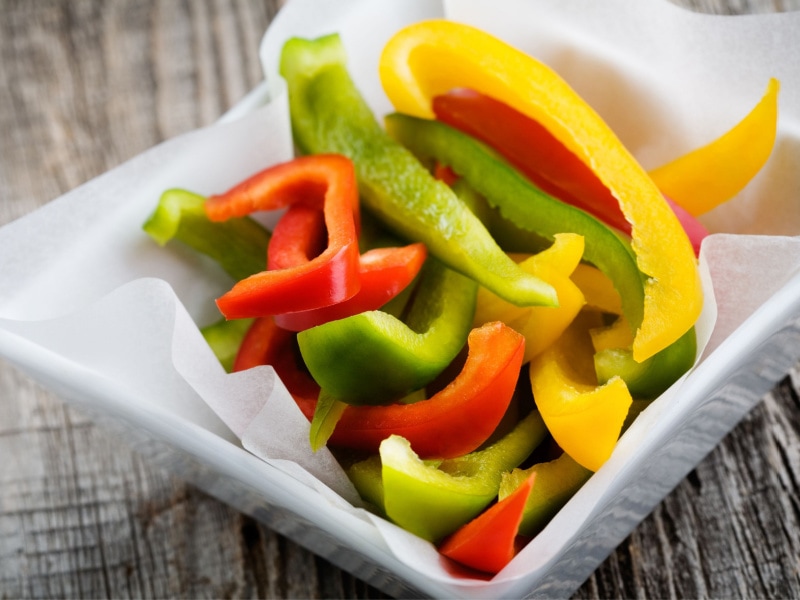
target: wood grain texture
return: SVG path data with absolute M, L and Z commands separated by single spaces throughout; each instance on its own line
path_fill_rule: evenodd
M 0 598 L 196 598 L 376 598 L 384 595 L 249 518 L 142 460 L 109 431 L 0 361 Z M 262 79 L 257 54 L 258 41 L 280 5 L 273 0 L 0 0 L 0 225 L 13 220 L 167 138 L 213 122 Z M 800 598 L 800 373 L 796 367 L 761 403 L 636 529 L 574 595 L 578 598 Z M 675 0 L 677 4 L 708 13 L 733 14 L 800 9 L 800 0 Z

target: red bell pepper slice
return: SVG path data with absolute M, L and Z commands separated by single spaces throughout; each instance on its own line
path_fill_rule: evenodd
M 511 561 L 517 552 L 517 535 L 527 500 L 535 483 L 535 473 L 526 479 L 512 494 L 495 504 L 477 517 L 456 531 L 443 541 L 439 548 L 440 553 L 464 565 L 489 574 L 496 574 Z
M 328 236 L 328 247 L 312 259 L 292 267 L 263 271 L 240 281 L 217 300 L 217 306 L 226 318 L 250 318 L 318 308 L 341 302 L 353 296 L 360 289 L 358 235 L 359 213 L 358 192 L 353 165 L 345 156 L 329 154 L 302 157 L 264 169 L 223 194 L 209 197 L 205 206 L 208 217 L 213 221 L 223 221 L 231 217 L 244 216 L 259 210 L 274 210 L 301 203 L 322 209 Z
M 296 347 L 294 333 L 277 326 L 272 316 L 255 319 L 242 340 L 239 350 L 234 361 L 232 372 L 241 371 L 258 366 L 271 365 L 300 408 L 311 406 L 312 415 L 320 389 L 308 373 L 300 368 L 299 351 Z
M 464 455 L 478 448 L 496 428 L 510 403 L 518 378 L 524 352 L 524 338 L 502 322 L 493 322 L 472 330 L 468 338 L 468 354 L 461 372 L 443 389 L 429 398 L 410 404 L 348 406 L 342 415 L 329 441 L 330 445 L 372 452 L 378 452 L 381 441 L 393 434 L 406 438 L 420 458 L 452 458 Z M 313 416 L 313 405 L 300 405 L 301 409 L 310 420 Z
M 506 104 L 473 90 L 460 88 L 434 98 L 432 107 L 437 119 L 466 133 L 491 146 L 542 190 L 551 195 L 590 213 L 607 224 L 627 234 L 631 233 L 631 225 L 625 218 L 616 200 L 591 169 L 584 164 L 542 125 Z M 709 233 L 694 217 L 667 198 L 668 202 L 683 226 L 697 254 L 701 241 Z
M 334 320 L 345 318 L 362 312 L 379 309 L 409 285 L 417 275 L 427 256 L 425 244 L 416 243 L 401 247 L 378 248 L 370 250 L 360 256 L 358 274 L 361 284 L 359 291 L 349 299 L 332 305 L 310 310 L 292 312 L 275 315 L 275 322 L 282 328 L 293 331 L 301 331 Z M 293 205 L 280 219 L 274 228 L 268 251 L 269 268 L 288 268 L 314 257 L 324 243 L 326 232 L 321 210 L 304 205 Z
M 333 446 L 377 452 L 382 441 L 393 433 L 405 437 L 420 457 L 452 458 L 464 455 L 478 448 L 494 431 L 508 408 L 517 383 L 524 353 L 524 337 L 499 321 L 471 330 L 468 340 L 468 355 L 462 370 L 450 384 L 429 399 L 410 404 L 396 404 L 385 406 L 347 406 L 328 442 Z M 312 421 L 320 388 L 303 368 L 293 345 L 294 334 L 277 326 L 271 317 L 256 320 L 243 341 L 235 362 L 234 371 L 270 363 L 306 417 Z

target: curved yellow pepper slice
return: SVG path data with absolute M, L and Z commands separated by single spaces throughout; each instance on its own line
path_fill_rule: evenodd
M 479 288 L 473 325 L 477 326 L 494 321 L 502 321 L 525 337 L 525 351 L 523 363 L 529 361 L 553 343 L 567 327 L 585 304 L 584 297 L 577 285 L 569 277 L 580 262 L 584 248 L 584 238 L 576 234 L 556 234 L 554 243 L 548 248 L 523 260 L 519 265 L 522 270 L 541 279 L 549 284 L 556 290 L 559 300 L 559 307 L 518 307 L 502 299 L 484 287 Z
M 623 313 L 621 299 L 610 278 L 597 268 L 589 264 L 581 263 L 576 268 L 570 277 L 585 296 L 587 306 L 609 313 L 619 315 Z
M 598 470 L 611 454 L 618 439 L 632 402 L 632 398 L 624 381 L 618 377 L 614 377 L 602 386 L 598 386 L 592 361 L 594 351 L 588 331 L 594 324 L 585 322 L 597 315 L 584 313 L 577 318 L 557 341 L 532 361 L 529 370 L 532 391 L 540 414 L 557 444 L 580 465 L 592 471 Z
M 776 138 L 777 126 L 779 81 L 772 77 L 763 96 L 756 106 L 736 125 L 716 140 L 649 172 L 651 177 L 662 192 L 694 216 L 700 215 L 729 200 L 745 187 L 750 180 L 759 172 L 771 154 Z
M 644 317 L 636 334 L 633 351 L 636 361 L 642 361 L 671 344 L 694 324 L 702 309 L 703 295 L 692 247 L 681 226 L 654 183 L 597 113 L 555 72 L 537 60 L 477 28 L 445 20 L 429 20 L 413 24 L 397 32 L 384 48 L 379 66 L 383 88 L 396 110 L 419 117 L 432 118 L 431 99 L 457 87 L 467 87 L 493 97 L 538 121 L 592 170 L 618 200 L 622 211 L 632 226 L 632 244 L 640 270 L 648 276 L 645 286 Z

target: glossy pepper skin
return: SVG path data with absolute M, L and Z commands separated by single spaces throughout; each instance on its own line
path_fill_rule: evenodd
M 569 232 L 583 236 L 585 245 L 583 258 L 603 271 L 614 283 L 622 299 L 624 311 L 634 329 L 642 322 L 645 284 L 632 253 L 621 237 L 606 225 L 587 213 L 551 197 L 534 186 L 515 169 L 483 143 L 441 122 L 394 113 L 386 118 L 387 131 L 424 161 L 434 159 L 449 166 L 492 205 L 497 208 L 504 219 L 547 240 L 554 241 L 556 234 Z
M 486 510 L 473 520 L 463 526 L 442 542 L 439 548 L 440 553 L 464 565 L 489 574 L 496 574 L 512 560 L 517 551 L 517 535 L 528 499 L 535 483 L 536 473 L 532 474 L 509 495 Z
M 592 361 L 593 349 L 588 327 L 595 326 L 596 315 L 584 313 L 573 322 L 559 339 L 530 363 L 529 373 L 533 395 L 538 409 L 556 443 L 579 464 L 592 471 L 599 469 L 613 451 L 632 403 L 632 398 L 624 381 L 616 375 L 602 385 L 598 385 Z
M 427 255 L 425 244 L 417 243 L 405 246 L 373 248 L 360 255 L 358 277 L 360 284 L 359 290 L 351 297 L 335 304 L 314 309 L 284 313 L 273 316 L 280 327 L 293 331 L 301 331 L 327 322 L 344 318 L 363 312 L 379 309 L 410 285 L 419 272 Z M 327 238 L 323 212 L 317 208 L 303 204 L 292 205 L 281 217 L 274 228 L 268 256 L 281 258 L 269 261 L 269 268 L 289 268 L 311 260 L 324 249 Z
M 162 247 L 174 239 L 213 259 L 236 281 L 263 270 L 266 266 L 268 245 L 271 238 L 270 232 L 258 223 L 247 217 L 232 219 L 224 223 L 217 223 L 210 220 L 205 211 L 206 197 L 181 189 L 170 189 L 163 193 L 155 210 L 143 225 L 143 230 Z
M 214 260 L 235 282 L 264 270 L 266 266 L 268 245 L 271 239 L 271 233 L 256 221 L 248 217 L 231 219 L 223 223 L 209 221 L 205 208 L 206 197 L 181 189 L 170 189 L 163 193 L 155 210 L 143 225 L 143 230 L 161 246 L 173 241 L 177 241 Z M 201 333 L 227 372 L 231 371 L 242 338 L 251 324 L 250 319 L 230 320 L 223 319 L 202 328 Z
M 257 317 L 301 310 L 309 310 L 332 305 L 352 297 L 360 289 L 358 234 L 359 212 L 358 191 L 352 164 L 344 156 L 329 154 L 303 157 L 267 168 L 222 194 L 210 196 L 204 205 L 209 218 L 214 221 L 224 221 L 232 217 L 244 216 L 259 210 L 274 210 L 300 203 L 309 203 L 324 211 L 328 240 L 327 248 L 313 258 L 297 261 L 298 254 L 292 249 L 292 257 L 287 259 L 275 252 L 269 259 L 272 265 L 290 264 L 287 268 L 269 269 L 238 281 L 233 288 L 217 300 L 217 306 L 227 319 Z
M 479 139 L 500 153 L 512 164 L 548 194 L 588 212 L 607 224 L 630 236 L 631 224 L 624 216 L 617 201 L 590 168 L 569 151 L 549 131 L 536 121 L 499 101 L 473 90 L 458 89 L 434 98 L 432 106 L 437 119 Z M 696 255 L 708 232 L 703 225 L 681 207 L 669 199 L 665 198 L 690 240 Z
M 298 342 L 304 361 L 314 379 L 331 396 L 349 404 L 388 404 L 409 393 L 425 386 L 444 370 L 464 346 L 472 324 L 477 287 L 474 281 L 446 267 L 430 257 L 424 266 L 403 321 L 383 311 L 369 311 L 298 332 Z
M 455 459 L 440 461 L 422 461 L 403 437 L 395 436 L 388 437 L 381 445 L 379 462 L 374 459 L 353 467 L 347 472 L 360 492 L 366 488 L 366 493 L 385 513 L 395 523 L 429 541 L 438 542 L 474 518 L 497 496 L 503 472 L 510 471 L 524 461 L 545 437 L 546 431 L 538 414 L 533 412 L 520 421 L 509 433 L 485 448 Z
M 430 253 L 453 269 L 477 280 L 500 296 L 517 305 L 557 305 L 555 291 L 542 281 L 522 272 L 500 249 L 482 224 L 445 184 L 439 182 L 406 150 L 385 134 L 354 85 L 346 69 L 346 57 L 338 35 L 330 35 L 315 40 L 291 39 L 283 47 L 280 71 L 287 83 L 293 132 L 297 146 L 305 153 L 342 153 L 354 161 L 364 205 L 402 237 L 412 241 L 425 243 Z
M 772 152 L 777 132 L 779 81 L 773 78 L 769 82 L 763 97 L 749 113 L 731 129 L 715 140 L 651 171 L 650 175 L 659 187 L 692 215 L 700 215 L 729 200 L 745 187 L 764 165 Z
M 631 225 L 632 246 L 640 272 L 647 274 L 641 318 L 633 345 L 634 360 L 642 361 L 673 343 L 695 323 L 703 306 L 703 294 L 693 249 L 683 229 L 652 180 L 593 109 L 553 71 L 537 60 L 479 29 L 450 21 L 435 19 L 412 24 L 398 31 L 384 47 L 379 66 L 383 88 L 397 111 L 426 119 L 433 118 L 432 99 L 455 88 L 469 88 L 497 99 L 540 123 L 571 152 L 592 169 L 600 181 L 618 201 L 621 210 Z
M 564 453 L 553 461 L 538 463 L 526 469 L 515 469 L 511 472 L 503 475 L 500 487 L 499 496 L 501 501 L 514 493 L 520 485 L 531 477 L 535 476 L 534 484 L 528 496 L 518 531 L 520 535 L 532 537 L 539 533 L 552 518 L 591 476 L 592 472 L 576 462 L 568 454 Z
M 453 458 L 472 452 L 487 440 L 501 421 L 511 401 L 519 374 L 524 345 L 520 336 L 500 323 L 494 323 L 473 330 L 469 335 L 467 360 L 458 375 L 442 389 L 429 397 L 410 404 L 393 404 L 385 406 L 347 406 L 329 440 L 330 446 L 377 453 L 383 439 L 393 434 L 405 437 L 422 458 Z M 305 416 L 312 420 L 321 389 L 302 367 L 294 343 L 295 334 L 277 326 L 271 317 L 256 320 L 243 340 L 237 356 L 235 371 L 267 364 L 272 365 Z

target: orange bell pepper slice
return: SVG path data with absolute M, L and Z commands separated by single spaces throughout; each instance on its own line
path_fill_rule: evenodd
M 623 213 L 632 226 L 632 245 L 640 269 L 646 276 L 643 320 L 636 333 L 633 350 L 635 360 L 642 361 L 670 345 L 694 325 L 703 306 L 703 294 L 693 249 L 682 227 L 653 181 L 597 113 L 557 74 L 541 62 L 477 28 L 444 20 L 427 20 L 401 29 L 386 45 L 380 59 L 379 70 L 384 90 L 398 111 L 424 118 L 433 118 L 432 99 L 455 88 L 469 88 L 499 100 L 542 124 L 570 151 L 593 170 L 601 182 L 617 200 Z

